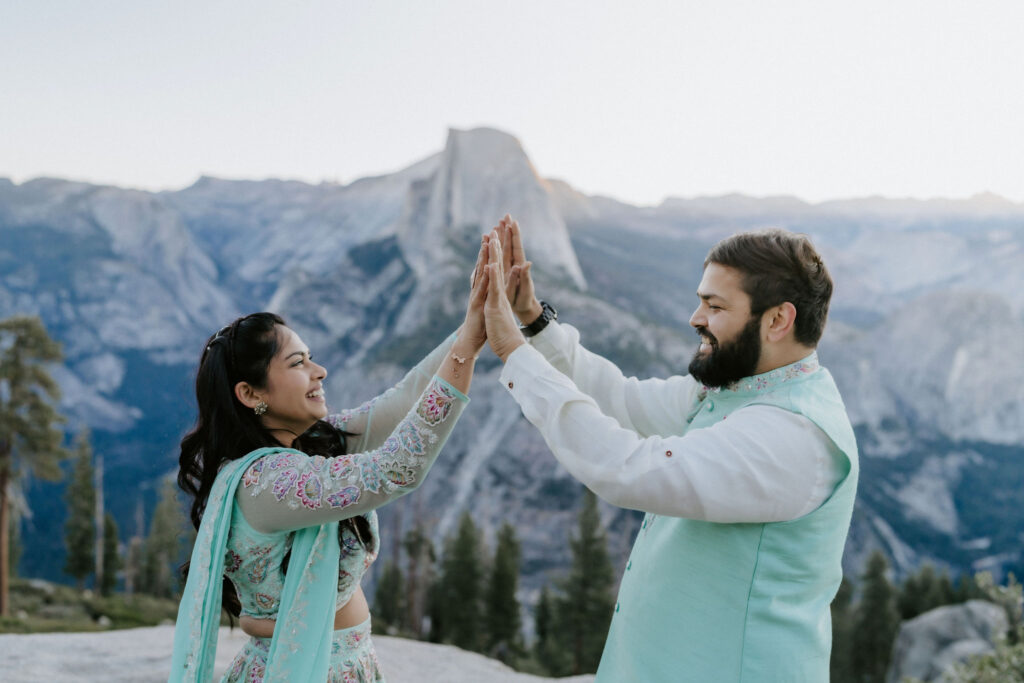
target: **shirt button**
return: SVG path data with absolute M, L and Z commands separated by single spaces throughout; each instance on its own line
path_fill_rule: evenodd
M 707 407 L 709 412 L 713 411 L 715 406 L 714 407 L 714 402 L 709 400 L 707 403 Z
M 667 457 L 672 457 L 672 451 L 670 450 L 666 450 L 665 455 Z
M 647 519 L 645 518 L 642 523 L 642 528 L 646 528 L 647 524 Z
M 632 563 L 630 559 L 627 563 L 626 568 L 627 572 L 628 571 L 631 569 L 631 565 Z
M 511 381 L 509 381 L 507 386 L 510 390 L 514 388 L 514 383 Z
M 615 606 L 615 612 L 618 613 L 620 609 L 620 604 L 617 602 Z

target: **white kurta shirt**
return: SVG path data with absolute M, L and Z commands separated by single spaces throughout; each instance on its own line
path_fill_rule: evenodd
M 509 355 L 500 379 L 518 403 L 527 419 L 539 429 L 553 454 L 572 475 L 605 500 L 617 506 L 659 514 L 713 522 L 770 522 L 794 520 L 818 508 L 829 496 L 842 477 L 835 447 L 823 431 L 807 418 L 774 406 L 757 405 L 741 408 L 713 426 L 682 435 L 705 387 L 689 376 L 642 380 L 625 377 L 613 363 L 581 347 L 577 329 L 555 322 Z

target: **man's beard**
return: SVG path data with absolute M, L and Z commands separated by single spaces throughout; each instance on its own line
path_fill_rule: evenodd
M 706 354 L 701 354 L 699 346 L 688 367 L 690 374 L 705 386 L 713 388 L 720 388 L 754 374 L 761 354 L 760 325 L 760 316 L 752 316 L 735 340 L 720 345 L 715 337 L 704 327 L 698 327 L 697 332 L 712 342 L 712 349 Z

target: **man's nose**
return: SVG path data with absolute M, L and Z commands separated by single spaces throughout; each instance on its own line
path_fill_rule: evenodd
M 706 317 L 702 312 L 700 308 L 697 308 L 691 316 L 689 320 L 689 324 L 693 327 L 706 327 L 707 322 Z

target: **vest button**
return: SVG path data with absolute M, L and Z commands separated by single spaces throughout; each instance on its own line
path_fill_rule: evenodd
M 709 412 L 713 411 L 714 409 L 714 402 L 710 400 L 707 403 L 707 408 Z
M 647 519 L 645 518 L 642 523 L 642 528 L 646 528 L 647 524 Z
M 620 604 L 617 602 L 615 606 L 615 612 L 618 613 L 620 609 Z
M 626 568 L 627 572 L 628 571 L 631 569 L 631 565 L 632 563 L 630 559 L 627 563 Z
M 514 388 L 514 383 L 511 381 L 509 381 L 507 386 L 510 390 Z

